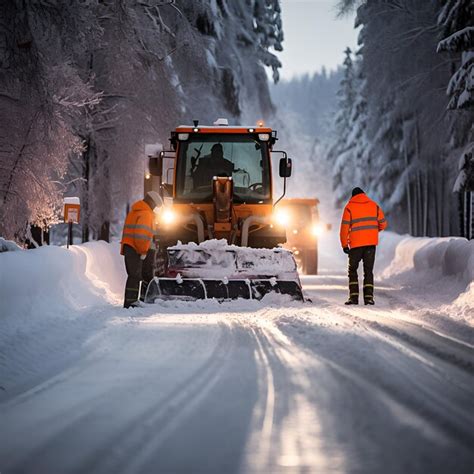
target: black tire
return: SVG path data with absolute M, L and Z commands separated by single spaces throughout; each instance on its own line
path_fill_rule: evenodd
M 303 274 L 308 275 L 318 275 L 318 251 L 317 246 L 316 248 L 306 249 L 304 250 L 303 263 Z
M 166 276 L 168 264 L 167 253 L 167 249 L 160 246 L 160 248 L 155 252 L 154 267 L 154 275 L 158 277 L 162 277 Z

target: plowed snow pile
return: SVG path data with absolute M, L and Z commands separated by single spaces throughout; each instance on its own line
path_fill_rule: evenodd
M 382 279 L 417 290 L 421 301 L 431 294 L 446 295 L 446 302 L 439 307 L 446 315 L 458 320 L 463 320 L 474 327 L 474 240 L 470 241 L 463 238 L 418 238 L 397 236 L 392 233 L 387 233 L 381 237 L 381 249 L 387 253 L 393 253 L 393 258 L 381 272 Z
M 4 334 L 7 319 L 20 318 L 24 321 L 52 316 L 71 317 L 90 309 L 112 305 L 120 306 L 126 276 L 123 261 L 117 243 L 94 242 L 67 248 L 61 247 L 42 247 L 38 249 L 11 252 L 7 251 L 0 254 L 0 311 L 2 327 L 0 334 Z M 377 269 L 376 278 L 418 291 L 421 299 L 431 292 L 430 287 L 439 287 L 450 291 L 450 298 L 445 302 L 449 307 L 448 314 L 456 319 L 463 319 L 474 326 L 474 242 L 461 238 L 415 238 L 384 232 L 381 236 L 381 243 L 377 251 Z M 204 249 L 222 251 L 222 242 L 212 241 L 204 244 Z M 179 249 L 197 249 L 197 245 L 179 245 Z M 260 250 L 264 253 L 272 251 Z
M 272 275 L 284 278 L 288 275 L 293 276 L 296 270 L 295 262 L 290 251 L 281 248 L 273 249 L 257 249 L 228 245 L 225 239 L 215 239 L 206 241 L 198 245 L 194 243 L 176 245 L 170 248 L 178 253 L 188 266 L 187 276 L 207 278 L 224 278 L 249 273 L 256 275 Z M 193 272 L 193 266 L 198 270 Z

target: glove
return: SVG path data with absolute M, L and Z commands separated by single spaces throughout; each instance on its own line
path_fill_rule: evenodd
M 142 261 L 145 260 L 145 259 L 147 255 L 145 253 L 144 255 L 140 255 L 140 258 Z
M 343 252 L 346 254 L 349 254 L 349 249 L 350 251 L 349 246 L 348 248 L 347 246 L 343 248 Z

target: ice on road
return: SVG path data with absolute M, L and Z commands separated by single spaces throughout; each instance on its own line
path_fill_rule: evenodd
M 318 276 L 303 278 L 304 287 L 313 302 L 303 304 L 277 298 L 259 302 L 172 302 L 129 311 L 117 307 L 96 306 L 74 319 L 48 319 L 48 325 L 37 324 L 33 337 L 15 339 L 16 351 L 0 348 L 0 473 L 158 473 L 207 472 L 214 473 L 341 472 L 381 473 L 472 472 L 474 460 L 474 328 L 442 314 L 450 290 L 435 286 L 420 299 L 417 292 L 387 282 L 379 286 L 376 307 L 346 307 L 342 304 L 347 295 L 344 267 L 332 265 Z

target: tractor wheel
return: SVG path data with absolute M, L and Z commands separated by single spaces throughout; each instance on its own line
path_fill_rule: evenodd
M 318 251 L 317 247 L 315 248 L 304 249 L 303 264 L 303 273 L 306 275 L 317 275 L 318 271 Z
M 154 267 L 154 276 L 161 277 L 166 276 L 167 268 L 168 264 L 167 257 L 167 249 L 160 246 L 160 248 L 155 252 Z

